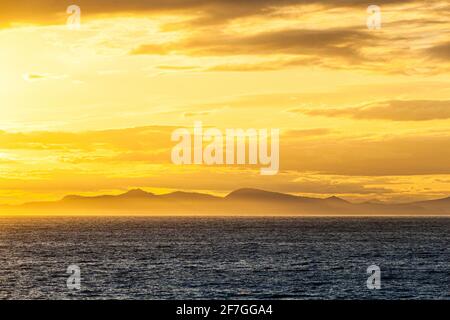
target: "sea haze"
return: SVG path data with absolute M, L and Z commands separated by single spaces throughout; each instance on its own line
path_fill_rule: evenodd
M 320 299 L 388 299 L 401 298 L 450 299 L 450 218 L 248 218 L 106 217 L 70 217 L 32 218 L 0 218 L 0 298 L 7 299 L 108 299 Z M 67 266 L 77 264 L 81 269 L 81 291 L 72 291 L 66 288 Z M 381 290 L 368 290 L 366 284 L 368 267 L 374 263 L 381 268 Z
M 15 215 L 26 215 L 30 213 L 42 215 L 72 215 L 77 216 L 81 214 L 90 215 L 163 215 L 228 216 L 303 216 L 307 215 L 312 216 L 400 216 L 450 216 L 450 197 L 424 201 L 398 204 L 366 202 L 362 203 L 353 203 L 334 196 L 326 198 L 313 198 L 263 190 L 247 188 L 242 188 L 231 192 L 222 198 L 208 194 L 176 191 L 171 193 L 158 195 L 139 189 L 134 189 L 118 195 L 103 195 L 91 196 L 69 195 L 58 201 L 40 202 L 31 202 L 13 206 L 0 206 L 0 212 Z

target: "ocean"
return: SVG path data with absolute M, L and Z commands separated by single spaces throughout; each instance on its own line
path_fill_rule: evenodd
M 450 299 L 450 218 L 204 218 L 170 217 L 21 217 L 23 218 L 0 218 L 0 299 Z M 379 266 L 381 289 L 367 289 L 367 268 L 372 265 Z M 80 270 L 80 289 L 68 289 L 68 265 L 76 265 Z

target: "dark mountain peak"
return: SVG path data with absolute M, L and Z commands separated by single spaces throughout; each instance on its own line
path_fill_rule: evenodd
M 417 202 L 413 202 L 412 204 L 419 205 L 449 205 L 450 203 L 450 197 L 444 197 L 446 198 L 442 198 L 430 200 L 426 200 Z
M 155 195 L 140 189 L 133 189 L 119 195 L 105 195 L 91 196 L 69 195 L 64 197 L 62 201 L 28 203 L 7 209 L 19 213 L 28 212 L 60 214 L 64 212 L 76 214 L 86 212 L 117 213 L 170 214 L 187 213 L 195 215 L 202 214 L 208 215 L 225 214 L 258 214 L 277 215 L 281 214 L 298 215 L 347 215 L 351 214 L 360 215 L 384 214 L 389 215 L 414 215 L 435 214 L 450 215 L 450 197 L 413 203 L 401 204 L 371 204 L 367 203 L 355 204 L 335 196 L 324 199 L 320 198 L 311 198 L 251 188 L 242 188 L 229 193 L 225 198 L 215 196 L 208 194 L 178 191 L 161 195 Z M 2 205 L 2 209 L 7 210 Z
M 62 200 L 63 201 L 79 200 L 85 198 L 85 197 L 78 195 L 67 195 L 63 197 Z
M 150 196 L 154 196 L 154 194 L 149 192 L 147 192 L 141 189 L 137 188 L 138 189 L 132 189 L 120 195 L 120 197 L 135 198 L 145 198 Z
M 340 203 L 349 203 L 349 202 L 343 199 L 336 196 L 332 196 L 325 199 L 325 200 L 329 202 Z
M 210 199 L 217 198 L 217 197 L 207 194 L 192 192 L 177 191 L 166 194 L 160 195 L 157 197 L 162 198 L 177 199 L 184 200 L 205 199 Z
M 295 196 L 287 194 L 256 189 L 248 188 L 242 188 L 231 192 L 224 198 L 231 199 L 238 199 L 271 200 L 292 198 L 296 198 Z
M 248 188 L 240 188 L 229 193 L 226 197 L 246 196 L 248 196 L 263 195 L 269 193 L 273 193 L 268 191 L 258 189 Z
M 87 201 L 92 200 L 96 201 L 117 199 L 128 198 L 146 198 L 154 196 L 153 194 L 145 191 L 141 189 L 132 189 L 122 194 L 116 196 L 114 195 L 102 195 L 92 196 L 72 195 L 68 195 L 64 197 L 63 197 L 62 201 Z
M 189 192 L 179 191 L 175 191 L 167 194 L 164 195 L 169 195 L 179 197 L 177 196 L 183 197 L 191 195 L 197 195 L 198 193 Z
M 436 201 L 446 202 L 450 202 L 450 196 L 448 197 L 447 197 L 435 200 Z

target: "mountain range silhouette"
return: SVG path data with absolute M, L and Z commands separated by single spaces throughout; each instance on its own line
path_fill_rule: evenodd
M 213 196 L 208 194 L 178 191 L 166 194 L 158 195 L 139 189 L 133 189 L 118 195 L 107 195 L 91 196 L 69 195 L 58 201 L 46 202 L 31 202 L 20 205 L 0 207 L 4 212 L 19 214 L 71 214 L 75 215 L 92 214 L 112 215 L 118 214 L 176 215 L 260 215 L 269 216 L 292 215 L 328 215 L 332 216 L 355 215 L 446 215 L 450 215 L 450 197 L 441 199 L 400 204 L 391 204 L 367 202 L 363 203 L 352 203 L 335 196 L 327 198 L 313 198 L 256 189 L 245 188 L 233 191 L 224 197 Z

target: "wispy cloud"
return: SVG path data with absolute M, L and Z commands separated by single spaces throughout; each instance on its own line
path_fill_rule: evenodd
M 92 15 L 118 13 L 133 13 L 138 14 L 195 12 L 200 16 L 191 23 L 200 24 L 215 24 L 241 17 L 263 14 L 280 8 L 298 5 L 308 5 L 313 4 L 325 7 L 360 7 L 360 1 L 354 0 L 338 0 L 333 2 L 322 0 L 259 0 L 243 1 L 215 0 L 173 0 L 169 1 L 149 0 L 123 0 L 119 1 L 99 0 L 94 1 L 86 0 L 79 0 L 75 3 L 82 8 L 83 15 Z M 0 5 L 0 20 L 4 24 L 17 22 L 40 23 L 51 23 L 65 20 L 65 9 L 73 2 L 56 2 L 52 0 L 37 0 L 33 1 L 19 0 L 1 0 Z M 377 2 L 382 5 L 410 2 L 415 1 L 393 0 L 381 0 Z
M 53 75 L 49 74 L 33 73 L 24 73 L 22 77 L 25 81 L 30 82 L 40 81 L 45 80 L 57 80 L 67 78 L 67 76 L 65 75 Z
M 450 100 L 411 100 L 407 101 L 397 100 L 390 101 L 376 102 L 357 107 L 345 108 L 297 108 L 289 111 L 304 114 L 310 116 L 339 117 L 345 117 L 357 119 L 374 120 L 410 121 L 423 121 L 443 119 L 450 119 Z
M 446 42 L 446 43 L 439 44 L 428 49 L 425 51 L 432 57 L 441 60 L 445 61 L 450 62 L 450 42 Z

